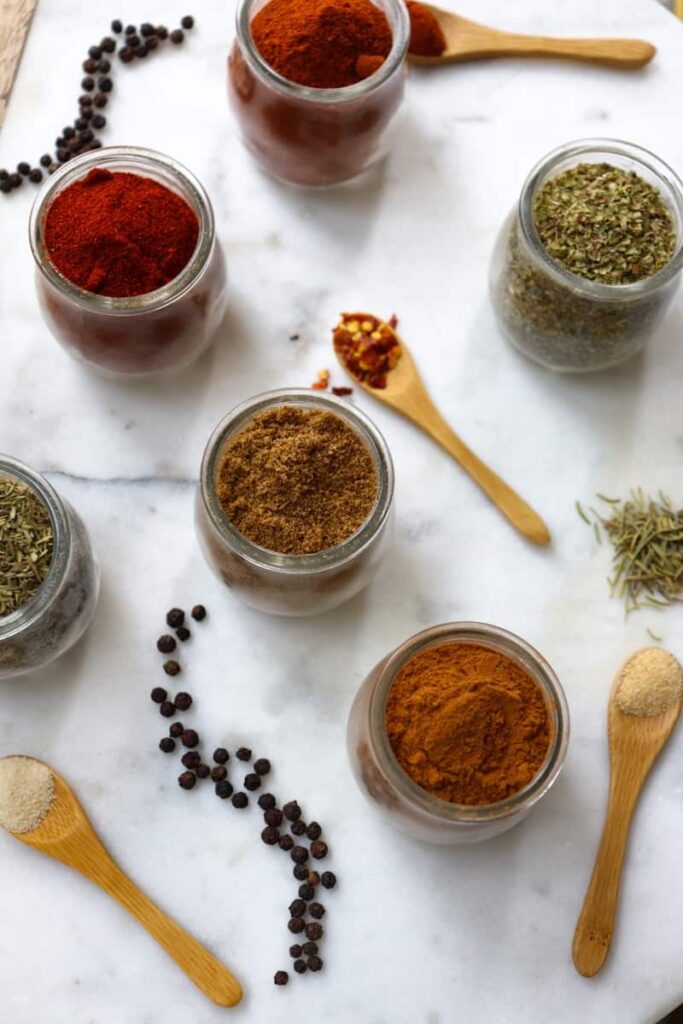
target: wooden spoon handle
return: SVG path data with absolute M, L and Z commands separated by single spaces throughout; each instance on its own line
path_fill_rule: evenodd
M 229 970 L 149 899 L 128 877 L 107 854 L 99 857 L 97 863 L 89 866 L 88 877 L 102 888 L 140 923 L 205 995 L 219 1006 L 233 1006 L 240 1001 L 242 994 L 241 986 Z
M 572 947 L 573 962 L 578 972 L 584 976 L 591 977 L 601 969 L 607 957 L 611 943 L 620 884 L 621 873 L 631 819 L 639 792 L 639 785 L 612 787 L 605 821 L 593 871 L 576 927 Z
M 563 58 L 591 62 L 624 69 L 642 67 L 654 57 L 657 48 L 645 41 L 634 39 L 580 39 L 547 37 L 492 31 L 485 43 L 482 38 L 482 51 L 477 56 L 519 56 L 549 58 Z M 490 52 L 484 52 L 488 46 Z
M 534 544 L 543 545 L 550 542 L 550 533 L 542 518 L 506 483 L 471 451 L 430 403 L 429 415 L 420 417 L 421 425 L 469 474 L 518 531 Z

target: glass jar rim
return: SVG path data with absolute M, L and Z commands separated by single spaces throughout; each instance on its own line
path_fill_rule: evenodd
M 307 388 L 283 388 L 260 393 L 235 406 L 219 423 L 206 444 L 200 471 L 200 489 L 203 505 L 211 522 L 221 536 L 239 556 L 256 567 L 289 574 L 324 572 L 332 568 L 338 568 L 364 550 L 372 541 L 386 521 L 392 502 L 394 487 L 393 462 L 385 439 L 369 417 L 340 398 Z M 217 461 L 223 449 L 224 442 L 257 415 L 271 408 L 285 405 L 302 405 L 334 413 L 359 434 L 373 457 L 378 475 L 378 491 L 372 511 L 358 529 L 338 545 L 311 554 L 289 555 L 266 549 L 252 542 L 235 528 L 222 510 L 213 484 Z
M 33 624 L 47 609 L 55 597 L 63 578 L 71 545 L 71 529 L 64 502 L 56 491 L 43 476 L 21 461 L 0 453 L 0 477 L 9 476 L 26 484 L 42 501 L 50 517 L 53 533 L 53 552 L 51 564 L 45 579 L 31 599 L 8 616 L 0 617 L 0 641 L 6 641 L 16 637 Z
M 683 182 L 672 168 L 651 151 L 627 141 L 613 138 L 585 138 L 566 143 L 549 152 L 535 164 L 523 184 L 518 205 L 518 214 L 524 239 L 545 270 L 560 284 L 587 297 L 606 302 L 623 302 L 637 299 L 657 289 L 676 276 L 683 266 Z M 550 175 L 559 162 L 591 155 L 612 155 L 624 157 L 647 169 L 660 186 L 664 185 L 676 207 L 674 211 L 678 221 L 676 249 L 670 261 L 656 273 L 631 283 L 611 285 L 589 280 L 573 273 L 552 259 L 548 254 L 537 231 L 533 214 L 533 203 L 537 189 Z M 667 197 L 662 191 L 665 202 Z
M 29 239 L 36 266 L 49 283 L 70 299 L 94 312 L 104 315 L 125 315 L 158 310 L 175 301 L 191 289 L 205 268 L 212 250 L 215 236 L 215 222 L 211 202 L 202 184 L 185 166 L 169 156 L 148 148 L 131 146 L 109 146 L 81 154 L 61 166 L 42 186 L 32 205 L 29 222 Z M 194 210 L 199 220 L 199 233 L 195 249 L 186 266 L 168 283 L 153 291 L 130 297 L 112 297 L 85 290 L 72 282 L 57 270 L 43 252 L 42 227 L 45 213 L 56 194 L 95 167 L 122 169 L 129 162 L 179 180 L 192 198 Z
M 410 25 L 407 10 L 402 0 L 384 0 L 396 16 L 396 25 L 392 29 L 392 48 L 380 68 L 370 76 L 352 85 L 338 88 L 316 88 L 295 83 L 278 73 L 265 61 L 253 40 L 250 28 L 251 10 L 256 0 L 239 0 L 236 13 L 236 27 L 237 39 L 243 54 L 250 64 L 261 73 L 272 87 L 284 95 L 301 100 L 307 100 L 322 104 L 339 104 L 359 99 L 381 86 L 404 61 L 408 48 L 410 36 Z
M 569 739 L 569 711 L 564 691 L 552 667 L 537 650 L 516 634 L 492 624 L 472 621 L 445 623 L 430 627 L 411 636 L 381 662 L 370 700 L 370 741 L 375 747 L 376 759 L 390 786 L 420 811 L 443 821 L 474 826 L 503 819 L 530 809 L 554 784 L 563 766 Z M 384 723 L 386 702 L 392 685 L 400 669 L 421 650 L 450 643 L 469 643 L 498 651 L 513 660 L 535 680 L 554 708 L 557 725 L 542 766 L 526 786 L 503 800 L 490 804 L 470 805 L 453 803 L 434 796 L 415 783 L 401 766 L 390 744 Z

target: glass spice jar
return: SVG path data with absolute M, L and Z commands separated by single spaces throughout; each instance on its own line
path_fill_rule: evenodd
M 652 153 L 630 143 L 606 139 L 588 139 L 569 143 L 549 153 L 534 167 L 524 183 L 518 204 L 502 227 L 493 254 L 490 271 L 490 293 L 495 315 L 503 334 L 519 351 L 546 368 L 568 372 L 590 372 L 614 366 L 642 350 L 660 323 L 678 287 L 683 260 L 683 183 L 672 169 Z M 626 171 L 632 171 L 658 190 L 672 217 L 676 233 L 676 249 L 671 260 L 657 273 L 628 284 L 605 284 L 579 277 L 550 258 L 541 242 L 534 221 L 534 202 L 541 188 L 550 179 L 581 163 L 605 163 Z
M 335 185 L 357 177 L 381 160 L 387 154 L 390 128 L 403 99 L 406 56 L 410 32 L 407 10 L 402 0 L 374 0 L 386 16 L 392 31 L 393 45 L 385 61 L 375 73 L 355 84 L 341 88 L 312 88 L 294 83 L 273 70 L 262 57 L 253 40 L 250 29 L 251 20 L 263 4 L 263 0 L 239 0 L 236 19 L 236 38 L 228 60 L 228 91 L 243 143 L 267 173 L 281 180 L 298 185 L 320 187 Z
M 225 312 L 227 276 L 223 251 L 216 236 L 213 211 L 208 196 L 199 181 L 176 160 L 148 149 L 118 146 L 85 153 L 68 162 L 46 181 L 33 204 L 29 229 L 31 246 L 36 264 L 36 288 L 41 311 L 50 331 L 70 355 L 109 376 L 149 376 L 181 369 L 196 359 L 208 346 Z M 183 197 L 199 220 L 199 235 L 195 251 L 185 268 L 170 282 L 154 291 L 130 297 L 111 297 L 84 290 L 67 279 L 52 265 L 44 241 L 44 223 L 50 206 L 56 195 L 95 168 L 130 173 L 153 179 Z
M 69 503 L 59 495 L 43 477 L 19 461 L 8 456 L 0 455 L 0 477 L 10 477 L 27 485 L 43 503 L 51 521 L 53 536 L 52 560 L 45 580 L 32 598 L 11 614 L 0 618 L 0 679 L 21 675 L 45 666 L 72 647 L 86 630 L 94 614 L 99 591 L 99 571 L 85 525 Z
M 234 409 L 221 421 L 211 437 L 204 452 L 196 501 L 196 527 L 204 557 L 215 574 L 248 605 L 265 612 L 291 616 L 308 616 L 328 611 L 359 593 L 372 579 L 388 548 L 392 532 L 394 479 L 392 460 L 384 438 L 367 416 L 341 399 L 304 388 L 272 390 L 251 398 Z M 266 549 L 250 541 L 233 526 L 224 513 L 216 493 L 216 480 L 223 453 L 232 440 L 260 413 L 287 405 L 331 413 L 338 417 L 359 436 L 372 456 L 376 468 L 378 489 L 374 505 L 367 519 L 355 533 L 336 546 L 312 554 L 290 555 Z
M 350 762 L 356 781 L 366 797 L 393 826 L 416 838 L 443 845 L 462 845 L 486 840 L 519 824 L 554 783 L 563 765 L 569 740 L 569 720 L 567 703 L 560 683 L 551 667 L 537 651 L 518 636 L 493 625 L 473 622 L 458 622 L 434 626 L 414 635 L 380 661 L 365 679 L 355 697 L 348 722 L 347 745 Z M 389 692 L 400 669 L 420 651 L 449 642 L 482 646 L 504 654 L 523 669 L 539 686 L 547 706 L 551 727 L 551 740 L 543 766 L 528 785 L 510 797 L 497 803 L 477 806 L 456 804 L 434 797 L 415 783 L 401 767 L 392 750 L 385 727 L 385 708 Z

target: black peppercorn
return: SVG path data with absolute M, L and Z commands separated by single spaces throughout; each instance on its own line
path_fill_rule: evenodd
M 319 919 L 323 917 L 325 913 L 325 909 L 323 905 L 318 902 L 311 902 L 309 908 L 310 916 L 316 919 Z
M 261 840 L 267 845 L 276 845 L 279 838 L 279 832 L 276 828 L 268 826 L 261 831 Z
M 86 107 L 91 107 L 93 103 L 93 97 L 87 93 L 83 93 L 79 98 L 78 103 L 81 108 Z
M 290 827 L 291 831 L 294 835 L 299 836 L 303 835 L 306 831 L 306 824 L 302 820 L 298 819 L 291 823 Z
M 40 159 L 40 164 L 44 167 L 48 168 L 52 162 L 52 157 L 48 154 L 44 154 Z
M 108 102 L 108 98 L 103 92 L 98 92 L 94 97 L 94 105 L 98 108 L 102 108 L 106 106 Z
M 201 621 L 206 618 L 207 613 L 206 609 L 203 605 L 199 604 L 193 607 L 191 613 L 193 619 L 197 621 Z
M 199 742 L 199 737 L 197 733 L 194 729 L 184 729 L 181 739 L 184 746 L 188 748 L 193 748 L 197 746 Z
M 265 811 L 276 807 L 276 800 L 273 794 L 269 793 L 263 793 L 258 799 L 258 803 L 259 807 Z
M 175 698 L 175 706 L 180 711 L 187 711 L 192 706 L 193 700 L 192 696 L 186 692 L 179 692 Z
M 308 875 L 306 880 L 309 885 L 313 887 L 317 886 L 320 882 L 320 875 L 315 871 L 309 871 Z
M 321 876 L 321 882 L 323 886 L 327 889 L 331 889 L 335 887 L 337 881 L 336 877 L 334 873 L 329 871 L 325 871 Z
M 182 18 L 180 23 L 182 28 L 187 30 L 191 30 L 194 26 L 194 18 L 188 15 Z
M 155 34 L 155 27 L 150 23 L 142 23 L 140 27 L 140 32 L 141 36 L 146 37 L 151 36 Z
M 261 785 L 261 778 L 255 773 L 249 773 L 245 776 L 244 783 L 245 789 L 252 792 L 257 790 Z
M 216 783 L 215 788 L 216 795 L 223 799 L 225 799 L 231 796 L 233 792 L 233 786 L 228 780 L 222 780 Z
M 125 64 L 133 62 L 134 56 L 133 52 L 126 45 L 119 50 L 118 56 L 121 62 Z
M 103 59 L 98 62 L 96 70 L 101 74 L 108 74 L 111 70 L 111 62 L 107 59 Z
M 88 120 L 83 116 L 76 119 L 74 123 L 75 128 L 80 131 L 87 129 L 88 124 Z M 89 112 L 92 117 L 92 113 L 90 110 Z
M 328 850 L 327 844 L 323 840 L 318 840 L 311 843 L 310 851 L 312 856 L 316 859 L 322 859 L 327 856 Z
M 299 897 L 303 900 L 308 901 L 313 899 L 314 895 L 314 891 L 313 887 L 306 882 L 304 882 L 299 886 L 298 893 Z
M 290 821 L 294 821 L 300 818 L 302 813 L 297 801 L 290 801 L 284 805 L 283 812 L 286 818 Z
M 219 747 L 214 751 L 213 756 L 213 760 L 218 764 L 225 764 L 229 759 L 229 753 L 225 748 Z
M 86 146 L 88 150 L 94 150 L 98 149 L 102 147 L 102 141 L 96 138 Z
M 235 755 L 239 760 L 244 761 L 248 761 L 251 759 L 252 753 L 250 749 L 243 747 L 237 748 L 236 755 Z
M 166 26 L 161 25 L 156 27 L 155 33 L 159 40 L 166 40 L 168 37 L 168 30 Z
M 173 660 L 170 660 L 165 662 L 162 666 L 167 675 L 171 676 L 175 676 L 180 673 L 181 667 L 177 661 Z
M 169 732 L 170 736 L 174 738 L 179 738 L 182 734 L 184 730 L 183 724 L 179 722 L 174 722 L 170 727 Z
M 151 692 L 151 698 L 154 703 L 160 704 L 167 700 L 167 692 L 164 688 L 160 687 L 155 687 Z
M 178 782 L 181 788 L 188 790 L 192 789 L 196 783 L 196 776 L 190 771 L 185 771 L 178 778 Z
M 134 50 L 141 45 L 141 39 L 137 33 L 132 33 L 126 40 L 126 45 L 132 50 Z
M 265 758 L 259 758 L 254 763 L 253 767 L 255 772 L 260 776 L 266 776 L 271 770 L 271 764 L 269 760 Z
M 199 778 L 207 778 L 210 774 L 210 769 L 208 765 L 204 764 L 199 764 L 196 769 L 196 773 Z
M 86 124 L 94 118 L 95 114 L 93 108 L 83 108 L 80 116 L 77 122 L 84 121 Z M 76 123 L 76 127 L 78 126 Z
M 308 939 L 313 941 L 317 941 L 322 938 L 324 931 L 323 926 L 316 922 L 310 922 L 305 929 L 305 933 Z
M 85 128 L 85 129 L 79 132 L 79 140 L 83 143 L 88 143 L 93 141 L 94 137 L 93 131 L 89 128 Z
M 306 962 L 309 970 L 316 972 L 322 969 L 323 965 L 322 959 L 317 956 L 313 955 L 308 957 Z
M 190 630 L 183 626 L 180 626 L 176 631 L 176 635 L 181 642 L 186 642 L 190 638 L 191 634 Z M 99 116 L 102 121 L 106 123 L 104 117 Z M 103 123 L 100 127 L 104 127 Z
M 68 149 L 58 147 L 56 151 L 56 157 L 59 163 L 63 163 L 68 160 L 70 155 Z
M 171 653 L 176 649 L 177 645 L 176 640 L 170 635 L 166 634 L 159 637 L 156 644 L 158 651 L 162 653 Z
M 302 898 L 297 898 L 289 905 L 289 912 L 291 917 L 302 917 L 306 912 L 306 903 Z
M 90 75 L 94 74 L 98 68 L 98 61 L 91 58 L 84 60 L 82 66 L 83 71 Z
M 288 923 L 288 929 L 294 934 L 299 934 L 304 931 L 305 927 L 306 927 L 305 922 L 302 917 L 291 917 Z
M 224 780 L 227 776 L 227 769 L 222 765 L 215 765 L 211 770 L 211 776 L 213 780 L 217 782 Z
M 11 182 L 9 178 L 0 180 L 0 192 L 7 194 L 11 192 L 13 186 L 12 186 Z
M 298 864 L 302 864 L 309 858 L 309 851 L 305 847 L 299 846 L 295 846 L 292 850 L 290 854 L 293 861 Z
M 92 116 L 92 125 L 95 129 L 99 130 L 103 129 L 106 125 L 106 118 L 102 114 L 97 114 Z M 180 631 L 177 631 L 177 635 L 179 635 Z M 181 637 L 178 638 L 182 639 Z
M 302 951 L 306 956 L 313 956 L 317 955 L 319 949 L 318 944 L 314 942 L 309 941 L 303 944 Z
M 178 45 L 184 41 L 184 32 L 180 29 L 175 29 L 169 33 L 169 38 L 172 43 Z
M 95 87 L 95 80 L 91 76 L 87 76 L 82 80 L 81 85 L 82 89 L 87 92 L 92 92 Z
M 42 181 L 43 177 L 43 172 L 38 168 L 32 168 L 30 171 L 28 176 L 30 181 L 34 183 L 38 183 Z
M 143 58 L 147 56 L 148 50 L 146 43 L 140 43 L 140 45 L 135 47 L 133 52 L 137 58 Z
M 69 140 L 69 149 L 75 154 L 79 152 L 82 148 L 82 144 L 80 138 L 73 138 Z
M 8 181 L 10 176 L 9 172 L 5 169 L 0 169 L 0 182 L 3 181 Z
M 22 182 L 22 177 L 20 173 L 15 172 L 11 174 L 9 180 L 13 188 L 17 188 L 21 186 Z
M 238 792 L 233 795 L 232 799 L 232 803 L 235 808 L 239 809 L 243 809 L 247 807 L 249 802 L 247 794 L 242 792 Z
M 160 740 L 159 744 L 159 748 L 162 752 L 166 753 L 170 753 L 174 751 L 176 746 L 175 742 L 171 737 L 165 737 Z
M 294 841 L 292 837 L 286 834 L 280 836 L 278 843 L 279 846 L 283 851 L 288 852 L 292 849 L 294 845 Z
M 109 37 L 104 37 L 100 43 L 100 48 L 103 52 L 108 53 L 112 53 L 116 48 L 116 42 L 113 38 Z
M 158 47 L 158 40 L 155 36 L 151 36 L 145 40 L 145 45 L 148 52 L 152 51 Z
M 119 34 L 122 32 L 123 28 L 122 22 L 118 19 L 114 19 L 111 23 L 110 27 L 112 32 L 115 34 Z
M 172 717 L 175 713 L 175 708 L 174 704 L 169 701 L 165 700 L 160 706 L 160 714 L 164 717 L 168 718 Z
M 172 628 L 176 629 L 184 624 L 185 614 L 183 610 L 178 608 L 173 608 L 167 612 L 166 619 L 167 625 Z
M 297 959 L 293 965 L 294 970 L 299 974 L 305 973 L 307 969 L 306 962 L 302 959 Z
M 282 811 L 279 809 L 274 807 L 264 812 L 264 819 L 266 823 L 271 826 L 278 827 L 281 825 L 283 818 Z
M 125 35 L 128 36 L 135 34 L 137 30 L 135 26 L 133 25 L 128 25 L 125 29 Z
M 296 863 L 293 869 L 293 875 L 298 881 L 302 882 L 306 879 L 308 872 L 306 865 Z
M 105 76 L 98 80 L 98 88 L 101 93 L 108 93 L 112 91 L 113 87 L 113 80 L 109 77 Z
M 289 979 L 288 972 L 280 970 L 275 973 L 274 978 L 274 984 L 278 986 L 283 986 L 287 985 Z
M 181 761 L 184 766 L 189 769 L 196 769 L 200 763 L 201 765 L 201 756 L 197 751 L 191 750 L 182 755 Z
M 74 127 L 69 126 L 64 128 L 62 134 L 63 138 L 69 140 L 75 137 L 76 132 Z
M 102 49 L 98 46 L 93 44 L 88 50 L 89 57 L 97 61 L 101 58 L 102 54 Z
M 293 944 L 289 949 L 289 955 L 294 959 L 299 958 L 302 953 L 302 946 L 298 944 Z
M 319 823 L 315 821 L 308 824 L 306 829 L 306 833 L 307 837 L 311 840 L 317 840 L 322 833 L 322 829 Z

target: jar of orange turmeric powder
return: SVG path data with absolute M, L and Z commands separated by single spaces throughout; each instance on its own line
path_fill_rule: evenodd
M 464 622 L 434 626 L 412 637 L 384 658 L 368 675 L 357 694 L 350 713 L 347 741 L 351 765 L 361 790 L 392 824 L 410 835 L 431 842 L 454 845 L 481 841 L 506 831 L 521 822 L 557 779 L 565 757 L 569 738 L 568 708 L 563 690 L 552 668 L 534 648 L 517 636 L 498 627 L 482 623 Z

